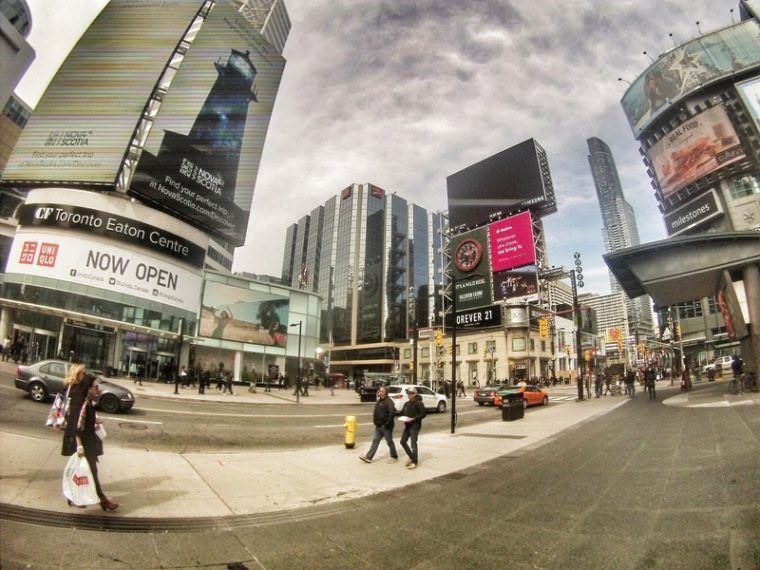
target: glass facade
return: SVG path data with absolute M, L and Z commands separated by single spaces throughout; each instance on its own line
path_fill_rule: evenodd
M 323 297 L 323 311 L 320 335 L 321 342 L 337 345 L 361 345 L 408 340 L 413 329 L 430 326 L 441 307 L 440 293 L 442 281 L 443 256 L 442 217 L 371 184 L 352 184 L 314 210 L 289 228 L 283 264 L 283 278 L 292 277 L 288 282 L 293 283 L 299 271 L 298 250 L 305 246 L 306 264 L 310 272 L 309 287 Z
M 406 338 L 408 282 L 408 268 L 407 261 L 409 221 L 408 223 L 409 209 L 408 202 L 392 194 L 389 198 L 389 215 L 386 225 L 386 237 L 388 244 L 386 251 L 386 303 L 384 339 L 389 340 Z
M 343 191 L 338 207 L 339 211 L 339 220 L 336 230 L 337 235 L 335 259 L 335 269 L 334 294 L 332 308 L 332 334 L 333 342 L 343 344 L 351 342 L 351 317 L 353 297 L 352 291 L 354 277 L 354 267 L 352 263 L 354 244 L 352 238 L 356 216 L 354 207 L 358 198 L 350 188 Z

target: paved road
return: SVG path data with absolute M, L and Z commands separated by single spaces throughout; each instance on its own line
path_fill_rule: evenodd
M 523 450 L 467 469 L 390 492 L 326 507 L 317 506 L 292 512 L 239 519 L 194 531 L 191 527 L 147 527 L 141 532 L 104 532 L 68 529 L 0 520 L 3 568 L 41 567 L 158 568 L 224 568 L 235 562 L 253 568 L 760 568 L 760 407 L 756 405 L 714 408 L 689 408 L 646 401 L 642 396 L 608 414 L 562 434 L 540 447 Z

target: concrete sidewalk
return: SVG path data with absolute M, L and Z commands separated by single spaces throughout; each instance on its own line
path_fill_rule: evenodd
M 105 444 L 105 453 L 100 464 L 101 481 L 108 496 L 121 503 L 121 508 L 108 516 L 161 518 L 212 517 L 273 512 L 353 499 L 406 486 L 470 467 L 518 450 L 542 444 L 558 434 L 626 403 L 627 399 L 608 397 L 580 403 L 552 404 L 527 410 L 524 420 L 510 422 L 498 420 L 460 429 L 455 434 L 422 432 L 420 439 L 421 462 L 417 470 L 404 469 L 403 450 L 398 463 L 387 464 L 387 447 L 382 446 L 372 465 L 363 463 L 357 458 L 368 449 L 369 441 L 358 441 L 355 450 L 337 446 L 293 450 L 204 453 L 174 453 L 145 451 Z M 0 502 L 34 509 L 99 516 L 103 514 L 99 508 L 73 509 L 67 506 L 61 495 L 61 475 L 67 458 L 60 456 L 60 442 L 0 432 L 0 480 Z M 395 436 L 400 437 L 401 429 L 397 426 Z
M 751 405 L 760 405 L 760 392 L 745 392 L 733 395 L 729 390 L 730 377 L 714 382 L 704 382 L 693 385 L 692 391 L 680 393 L 662 401 L 666 405 L 691 408 L 724 407 Z

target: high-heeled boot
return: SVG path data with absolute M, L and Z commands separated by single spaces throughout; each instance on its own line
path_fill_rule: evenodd
M 112 501 L 107 498 L 103 498 L 100 503 L 101 508 L 105 511 L 113 511 L 117 509 L 119 507 L 119 503 L 115 502 Z

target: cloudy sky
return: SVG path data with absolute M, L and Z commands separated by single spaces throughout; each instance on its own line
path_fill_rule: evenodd
M 287 63 L 268 133 L 254 197 L 247 244 L 237 251 L 234 270 L 280 275 L 285 228 L 349 184 L 371 182 L 431 210 L 446 210 L 446 176 L 532 136 L 547 150 L 559 211 L 545 219 L 550 264 L 571 266 L 574 250 L 582 253 L 587 292 L 609 292 L 608 273 L 602 259 L 601 219 L 587 160 L 586 138 L 597 135 L 612 147 L 627 199 L 635 208 L 642 243 L 665 238 L 664 226 L 636 144 L 619 103 L 627 83 L 643 72 L 654 56 L 697 35 L 697 22 L 704 33 L 738 21 L 737 0 L 417 0 L 285 0 L 293 25 L 284 53 Z M 32 42 L 38 57 L 16 91 L 32 105 L 69 49 L 107 0 L 28 0 L 33 16 Z

